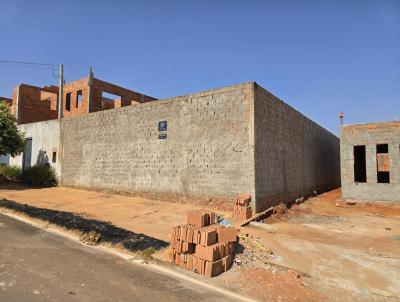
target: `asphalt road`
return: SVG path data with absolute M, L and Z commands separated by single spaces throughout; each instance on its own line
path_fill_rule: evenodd
M 154 272 L 141 266 L 130 263 L 117 257 L 81 245 L 77 243 L 42 230 L 0 214 L 0 301 L 14 302 L 35 301 L 175 301 L 233 301 L 218 293 L 212 292 L 187 281 L 177 280 L 172 277 Z

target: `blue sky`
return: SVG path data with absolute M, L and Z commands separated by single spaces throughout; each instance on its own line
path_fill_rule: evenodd
M 256 82 L 332 132 L 338 133 L 338 112 L 345 111 L 345 123 L 359 123 L 400 119 L 400 1 L 227 1 L 150 1 L 9 1 L 0 1 L 0 60 L 12 60 L 64 64 L 67 82 L 87 75 L 89 66 L 93 66 L 96 77 L 160 98 L 170 97 L 248 81 Z M 11 96 L 12 87 L 22 82 L 38 85 L 58 84 L 49 67 L 25 67 L 0 64 L 0 96 Z

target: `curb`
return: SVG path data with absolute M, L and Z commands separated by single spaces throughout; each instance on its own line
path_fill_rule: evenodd
M 218 287 L 175 271 L 163 266 L 151 263 L 145 263 L 141 260 L 133 259 L 131 255 L 113 248 L 99 245 L 94 246 L 85 244 L 80 241 L 77 236 L 75 236 L 67 232 L 59 230 L 58 227 L 54 226 L 51 224 L 44 222 L 39 219 L 26 218 L 24 216 L 8 212 L 3 212 L 0 206 L 0 212 L 1 214 L 35 227 L 47 232 L 73 241 L 83 246 L 112 255 L 116 256 L 125 260 L 132 264 L 140 266 L 162 274 L 171 276 L 175 278 L 187 281 L 210 290 L 221 294 L 238 301 L 252 302 L 256 302 L 256 300 L 237 294 L 229 290 Z

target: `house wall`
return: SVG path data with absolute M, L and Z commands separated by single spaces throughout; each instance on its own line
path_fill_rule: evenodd
M 94 78 L 91 87 L 89 85 L 89 77 L 88 77 L 68 83 L 64 87 L 64 117 L 68 117 L 85 115 L 89 112 L 94 112 L 111 109 L 111 108 L 132 105 L 133 102 L 142 103 L 154 100 L 156 99 L 124 88 L 98 79 Z M 117 95 L 121 97 L 121 101 L 111 102 L 104 102 L 101 92 L 105 92 Z M 67 110 L 67 94 L 70 94 L 71 98 L 70 106 L 70 110 Z M 78 103 L 77 98 L 78 91 L 82 91 L 82 102 Z M 89 105 L 89 91 L 91 88 L 91 99 Z M 88 111 L 88 106 L 90 107 Z
M 368 124 L 343 126 L 341 129 L 341 166 L 342 188 L 342 194 L 343 198 L 364 200 L 387 201 L 400 201 L 400 122 L 390 122 L 388 123 L 374 123 Z M 389 163 L 390 183 L 377 183 L 377 171 L 376 144 L 388 144 L 389 150 Z M 359 146 L 366 145 L 366 163 L 367 183 L 354 182 L 354 146 Z
M 22 124 L 38 122 L 57 118 L 57 93 L 56 91 L 57 87 L 48 87 L 42 88 L 24 84 L 22 84 L 14 88 L 13 95 L 12 108 L 11 113 L 17 116 L 18 123 Z
M 54 167 L 59 177 L 61 176 L 61 157 L 59 145 L 60 143 L 60 120 L 51 120 L 49 121 L 45 121 L 33 123 L 18 125 L 18 128 L 25 133 L 25 138 L 32 138 L 31 166 L 39 163 L 49 163 L 53 167 Z M 10 158 L 10 165 L 16 165 L 22 167 L 23 153 L 22 155 Z M 56 163 L 52 163 L 52 158 L 53 152 L 56 152 Z
M 0 155 L 0 165 L 9 165 L 10 157 L 9 155 L 3 156 L 5 155 Z
M 256 210 L 260 211 L 281 202 L 290 202 L 297 198 L 308 196 L 314 192 L 323 192 L 340 186 L 340 156 L 339 139 L 335 136 L 285 103 L 255 83 L 255 178 L 257 206 Z
M 8 98 L 0 96 L 0 102 L 4 102 L 9 106 L 11 107 L 12 105 L 12 99 L 10 98 Z
M 104 105 L 103 101 L 102 92 L 106 92 L 112 94 L 120 96 L 120 101 L 115 102 L 114 106 L 112 108 L 116 107 L 120 107 L 129 106 L 129 105 L 143 103 L 151 101 L 156 100 L 155 98 L 132 91 L 127 89 L 104 81 L 94 78 L 93 81 L 93 88 L 92 92 L 93 94 L 91 103 L 90 112 L 94 112 L 99 111 L 110 108 L 112 106 Z
M 105 110 L 116 107 L 120 107 L 152 101 L 156 99 L 95 78 L 94 77 L 90 87 L 89 82 L 89 76 L 79 80 L 73 81 L 64 85 L 63 94 L 63 116 L 66 117 L 85 115 L 90 112 Z M 19 124 L 24 124 L 55 119 L 58 119 L 58 97 L 59 87 L 53 86 L 38 87 L 25 84 L 22 84 L 14 88 L 12 101 L 10 103 L 10 111 L 17 119 Z M 122 99 L 109 103 L 103 102 L 102 92 L 106 92 L 118 95 Z M 70 103 L 69 110 L 67 110 L 67 95 L 70 94 Z M 82 95 L 81 101 L 77 102 L 78 91 L 81 91 Z M 89 105 L 89 95 L 91 95 L 91 100 Z
M 62 165 L 62 185 L 145 193 L 151 195 L 161 193 L 165 196 L 203 197 L 214 198 L 233 198 L 239 193 L 254 194 L 254 151 L 253 91 L 250 83 L 169 99 L 93 113 L 80 117 L 62 119 L 63 158 Z M 167 139 L 159 139 L 158 122 L 167 121 Z
M 64 86 L 63 91 L 63 116 L 66 117 L 83 115 L 88 113 L 88 96 L 89 90 L 88 81 L 88 77 L 68 83 Z M 78 91 L 82 91 L 82 102 L 77 103 L 77 97 Z M 67 94 L 70 94 L 70 106 L 69 110 L 67 110 Z

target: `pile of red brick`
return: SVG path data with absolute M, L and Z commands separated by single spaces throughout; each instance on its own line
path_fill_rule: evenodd
M 231 227 L 225 227 L 215 223 L 215 213 L 204 210 L 194 210 L 187 213 L 187 224 L 174 227 L 172 231 L 170 248 L 169 253 L 170 260 L 174 262 L 178 265 L 201 274 L 213 277 L 218 275 L 228 270 L 232 266 L 234 244 L 236 241 L 237 232 L 235 228 Z
M 233 211 L 233 217 L 237 219 L 244 220 L 246 220 L 252 217 L 252 210 L 250 205 L 251 199 L 251 195 L 245 194 L 239 194 L 236 200 Z

